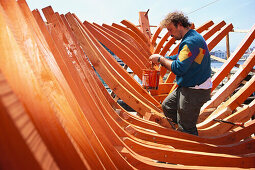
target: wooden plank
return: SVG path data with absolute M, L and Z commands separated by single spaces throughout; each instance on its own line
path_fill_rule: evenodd
M 10 91 L 6 94 L 0 94 L 0 122 L 1 120 L 0 127 L 1 125 L 0 131 L 1 135 L 0 136 L 0 153 L 1 151 L 0 159 L 1 169 L 32 169 L 30 168 L 37 169 L 42 169 L 42 162 L 38 162 L 36 159 L 34 154 L 29 147 L 23 137 L 20 131 L 22 130 L 17 127 L 17 126 L 11 115 L 16 114 L 14 109 L 15 105 L 7 104 L 7 102 L 5 102 L 5 98 L 13 94 L 13 93 L 10 88 Z M 9 86 L 6 81 L 1 81 L 0 88 L 2 93 L 2 87 L 6 86 L 10 87 Z M 0 23 L 4 22 L 3 21 L 1 15 L 0 18 Z M 22 106 L 22 105 L 18 100 L 18 104 Z M 15 111 L 19 111 L 19 109 Z M 0 74 L 2 75 L 1 71 Z
M 86 168 L 85 162 L 83 161 L 64 130 L 53 110 L 49 105 L 46 95 L 46 88 L 42 93 L 42 89 L 39 85 L 39 83 L 35 77 L 35 73 L 33 72 L 30 64 L 28 63 L 29 57 L 23 54 L 29 55 L 25 50 L 20 51 L 23 49 L 32 50 L 31 46 L 36 47 L 33 37 L 21 11 L 18 6 L 16 1 L 5 1 L 3 6 L 10 20 L 9 20 L 8 24 L 15 24 L 8 27 L 1 21 L 1 33 L 4 41 L 1 41 L 2 54 L 1 63 L 8 63 L 8 65 L 4 64 L 1 64 L 1 69 L 9 82 L 15 93 L 19 94 L 19 96 L 32 118 L 34 123 L 42 138 L 60 168 Z M 26 49 L 23 43 L 28 41 L 24 40 L 31 40 L 31 42 Z M 14 32 L 19 44 L 22 48 L 19 47 L 13 36 Z M 30 53 L 34 57 L 39 57 L 39 53 Z M 41 68 L 39 62 L 37 64 L 37 68 Z M 13 28 L 19 28 L 18 32 Z M 6 28 L 9 28 L 8 33 L 7 32 Z M 10 60 L 9 56 L 13 56 Z M 19 86 L 17 86 L 17 82 L 19 82 Z M 44 123 L 40 120 L 46 121 Z M 5 12 L 1 12 L 2 15 Z M 38 54 L 37 56 L 33 54 Z
M 139 60 L 141 60 L 146 67 L 149 68 L 151 67 L 151 63 L 148 60 L 148 59 L 147 55 L 145 55 L 135 47 L 128 41 L 117 34 L 104 27 L 99 25 L 95 23 L 92 24 L 95 25 L 111 35 L 112 36 L 118 40 L 122 43 L 136 55 L 132 55 L 135 57 Z
M 134 53 L 118 40 L 101 29 L 95 26 L 94 26 L 86 21 L 82 24 L 93 34 L 93 36 L 97 39 L 109 49 L 117 56 L 126 64 L 129 66 L 134 73 L 135 74 L 140 78 L 140 81 L 142 78 L 142 74 L 141 70 L 144 69 L 146 69 L 146 67 L 137 57 L 136 58 Z
M 247 49 L 253 41 L 255 36 L 255 26 L 254 24 L 250 31 L 245 37 L 236 49 L 232 54 L 229 59 L 228 62 L 224 63 L 220 70 L 215 74 L 214 75 L 212 78 L 213 85 L 212 90 L 214 90 L 219 84 L 227 75 L 233 67 L 238 61 L 242 56 Z M 232 30 L 232 27 L 231 28 Z
M 152 54 L 152 52 L 149 46 L 147 46 L 149 45 L 145 43 L 140 36 L 139 36 L 133 31 L 121 25 L 114 23 L 113 22 L 112 26 L 121 30 L 125 32 L 135 39 L 144 49 L 149 54 Z M 149 57 L 151 55 L 147 56 Z
M 152 36 L 150 40 L 153 47 L 157 46 L 156 45 L 156 41 L 159 35 L 162 30 L 163 29 L 159 26 L 158 26 Z
M 139 12 L 139 20 L 140 28 L 143 34 L 149 38 L 150 40 L 151 36 L 151 32 L 149 22 L 148 15 L 148 11 L 146 12 Z
M 254 106 L 255 101 L 254 101 L 247 106 L 247 104 L 236 112 L 229 116 L 224 119 L 224 121 L 234 122 L 241 123 L 245 123 L 250 120 L 255 111 L 255 104 Z M 207 128 L 203 129 L 199 129 L 199 132 L 200 136 L 214 136 L 226 133 L 231 130 L 238 127 L 232 124 L 220 123 L 215 123 L 215 124 Z
M 117 34 L 119 36 L 126 40 L 136 48 L 145 56 L 147 57 L 145 58 L 149 58 L 149 57 L 151 54 L 151 52 L 146 50 L 145 49 L 141 44 L 136 41 L 136 39 L 135 39 L 131 36 L 122 30 L 112 26 L 106 24 L 102 24 L 102 26 Z
M 217 107 L 229 96 L 231 95 L 238 86 L 240 83 L 248 74 L 252 69 L 255 63 L 255 51 L 253 51 L 249 56 L 247 59 L 234 75 L 233 75 L 229 81 L 212 96 L 211 100 L 204 104 L 205 105 L 201 108 L 201 112 L 198 121 L 199 122 L 203 121 L 207 116 L 208 118 L 208 114 L 207 114 L 203 116 L 205 110 L 210 108 Z
M 130 29 L 142 39 L 147 45 L 151 50 L 151 46 L 152 47 L 148 38 L 149 37 L 147 37 L 141 32 L 142 31 L 138 29 L 134 24 L 127 20 L 122 20 L 121 23 L 126 26 L 126 27 Z
M 253 76 L 249 81 L 249 82 L 245 84 L 242 88 L 224 103 L 215 110 L 206 120 L 196 126 L 200 128 L 201 129 L 206 128 L 211 125 L 214 124 L 213 119 L 217 118 L 218 119 L 223 119 L 231 114 L 234 110 L 235 109 L 243 103 L 254 91 L 255 80 L 255 76 Z
M 170 35 L 169 32 L 166 32 L 162 39 L 161 39 L 155 48 L 153 52 L 153 54 L 159 54 L 164 44 L 167 40 Z

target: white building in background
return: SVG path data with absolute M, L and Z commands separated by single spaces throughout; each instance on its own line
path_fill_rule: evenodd
M 216 50 L 218 51 L 211 51 L 210 54 L 223 59 L 226 59 L 226 51 Z

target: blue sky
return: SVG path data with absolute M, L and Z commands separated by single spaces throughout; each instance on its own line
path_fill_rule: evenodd
M 36 9 L 41 9 L 47 6 L 51 5 L 55 11 L 64 14 L 68 12 L 75 13 L 82 21 L 86 20 L 90 22 L 95 22 L 99 24 L 105 23 L 107 24 L 116 23 L 120 23 L 121 20 L 126 19 L 137 25 L 138 23 L 138 11 L 146 11 L 150 8 L 149 15 L 149 20 L 151 25 L 158 25 L 167 13 L 176 10 L 180 10 L 187 14 L 191 22 L 194 22 L 197 27 L 210 20 L 211 20 L 217 23 L 223 20 L 234 25 L 234 29 L 238 29 L 249 30 L 255 23 L 255 0 L 70 0 L 26 0 L 31 10 Z M 246 33 L 230 33 L 230 44 L 231 50 L 234 50 L 242 40 Z M 215 49 L 225 49 L 225 39 Z M 254 41 L 252 46 L 255 46 Z

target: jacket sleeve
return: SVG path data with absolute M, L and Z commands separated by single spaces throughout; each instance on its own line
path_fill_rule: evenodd
M 177 59 L 172 62 L 171 69 L 174 74 L 178 76 L 181 76 L 185 74 L 190 67 L 192 63 L 198 54 L 199 52 L 198 48 L 194 47 L 195 46 L 187 43 L 183 45 L 182 45 L 179 53 Z
M 177 55 L 168 56 L 164 57 L 167 59 L 176 60 L 178 55 L 176 54 Z

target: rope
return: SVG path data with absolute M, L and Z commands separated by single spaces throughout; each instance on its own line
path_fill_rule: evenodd
M 220 0 L 216 0 L 212 2 L 201 7 L 197 9 L 186 14 L 187 15 L 188 15 L 195 12 L 208 6 Z

